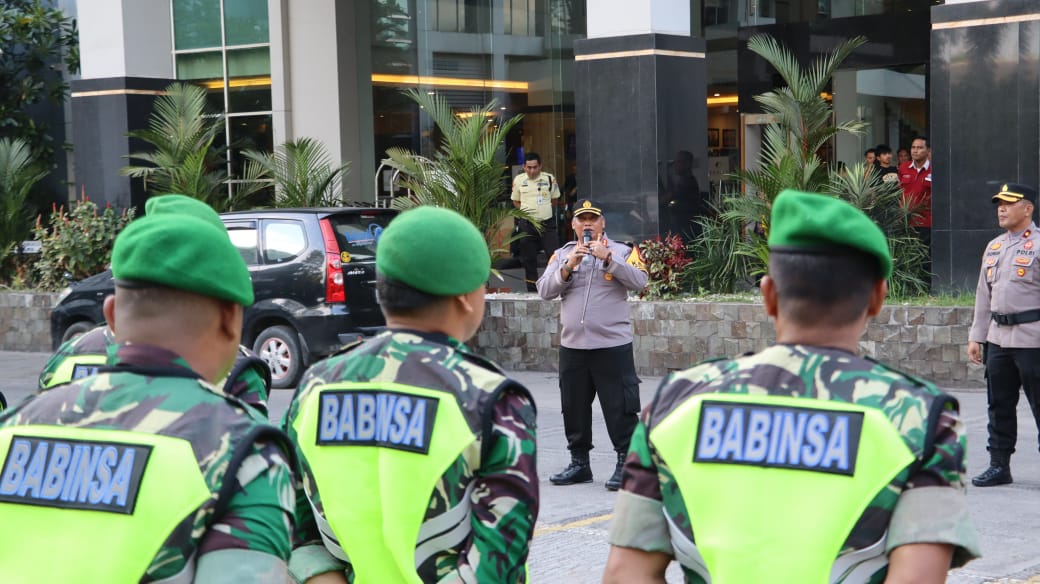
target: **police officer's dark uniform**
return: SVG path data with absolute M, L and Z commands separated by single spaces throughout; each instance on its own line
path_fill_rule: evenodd
M 559 187 L 554 175 L 543 171 L 533 179 L 527 176 L 526 172 L 515 176 L 512 185 L 511 201 L 518 202 L 520 208 L 530 211 L 541 227 L 541 233 L 526 220 L 518 220 L 518 230 L 526 235 L 518 242 L 521 263 L 524 269 L 527 291 L 532 292 L 536 291 L 535 282 L 538 278 L 537 267 L 537 252 L 543 248 L 547 254 L 556 248 L 558 243 L 554 221 L 554 202 L 561 197 Z
M 1010 456 L 1015 450 L 1017 435 L 1017 408 L 1020 386 L 1024 391 L 1039 430 L 1040 428 L 1040 262 L 1036 261 L 1040 248 L 1040 233 L 1031 216 L 1020 205 L 1036 206 L 1037 191 L 1029 186 L 1016 183 L 1005 183 L 992 199 L 995 204 L 1009 205 L 1009 212 L 1017 212 L 1021 218 L 1019 224 L 1001 225 L 1009 230 L 988 243 L 983 254 L 976 294 L 974 320 L 969 335 L 969 357 L 972 343 L 986 344 L 985 357 L 988 405 L 988 448 L 991 460 L 989 468 L 972 480 L 974 485 L 983 487 L 1011 483 Z

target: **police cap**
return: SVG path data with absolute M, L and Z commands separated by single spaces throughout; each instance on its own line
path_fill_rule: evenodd
M 1014 203 L 1024 199 L 1036 205 L 1037 201 L 1037 191 L 1034 189 L 1024 184 L 1007 182 L 1002 184 L 998 192 L 992 196 L 992 202 L 996 204 L 1002 201 L 1012 203 Z
M 600 208 L 587 199 L 583 199 L 578 201 L 574 209 L 573 215 L 576 217 L 582 214 L 589 213 L 598 216 L 602 216 L 602 212 Z

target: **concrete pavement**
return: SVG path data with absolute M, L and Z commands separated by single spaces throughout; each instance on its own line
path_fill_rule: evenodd
M 597 446 L 591 456 L 595 478 L 592 484 L 557 487 L 548 483 L 548 476 L 562 469 L 570 459 L 565 447 L 556 377 L 554 373 L 518 372 L 514 375 L 531 390 L 538 404 L 539 473 L 541 477 L 541 509 L 529 564 L 535 582 L 564 582 L 579 584 L 599 582 L 608 550 L 607 535 L 615 495 L 603 489 L 603 481 L 610 476 L 615 460 L 601 415 L 596 408 L 594 434 Z M 1013 485 L 984 489 L 968 486 L 969 503 L 982 539 L 984 557 L 950 573 L 948 583 L 961 584 L 1040 582 L 1040 555 L 1033 549 L 1040 536 L 1040 456 L 1034 448 L 1035 425 L 1023 399 L 1019 407 L 1020 450 L 1013 460 Z M 968 476 L 982 472 L 988 461 L 985 449 L 986 401 L 984 392 L 977 388 L 950 390 L 960 400 L 962 416 L 968 431 Z M 37 376 L 49 355 L 40 353 L 0 352 L 0 388 L 13 404 L 31 393 Z M 291 390 L 276 390 L 270 401 L 272 416 L 276 418 L 283 413 L 291 397 Z M 659 383 L 659 378 L 644 378 L 640 391 L 646 404 Z M 682 582 L 681 575 L 673 562 L 668 578 L 669 582 Z

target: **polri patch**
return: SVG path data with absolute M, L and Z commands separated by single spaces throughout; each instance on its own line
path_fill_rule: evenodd
M 376 446 L 424 454 L 428 453 L 438 404 L 438 400 L 404 393 L 378 390 L 374 391 L 329 391 L 321 393 L 316 444 L 321 445 L 364 446 Z
M 784 468 L 845 475 L 854 475 L 863 421 L 863 412 L 716 401 L 704 401 L 701 408 L 698 433 L 695 445 L 694 462 L 745 465 Z
M 0 472 L 0 500 L 4 502 L 125 514 L 133 514 L 143 474 L 152 449 L 150 445 L 22 436 L 14 435 Z

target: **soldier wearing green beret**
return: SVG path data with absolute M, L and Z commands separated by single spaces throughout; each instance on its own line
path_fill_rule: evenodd
M 5 580 L 61 582 L 286 582 L 293 517 L 291 447 L 285 434 L 266 423 L 262 415 L 213 385 L 229 373 L 238 351 L 243 309 L 254 300 L 247 268 L 212 210 L 197 201 L 198 206 L 137 219 L 117 237 L 111 257 L 116 293 L 105 300 L 104 311 L 118 345 L 111 366 L 102 367 L 97 374 L 47 391 L 0 415 L 0 521 L 7 527 L 0 536 Z M 54 562 L 54 549 L 61 550 L 62 561 Z
M 948 570 L 980 554 L 964 494 L 965 440 L 957 402 L 930 383 L 858 355 L 858 342 L 868 322 L 882 307 L 893 264 L 884 234 L 865 214 L 837 198 L 784 190 L 773 203 L 769 240 L 769 274 L 760 282 L 765 310 L 774 319 L 777 344 L 757 354 L 706 362 L 666 377 L 633 436 L 609 538 L 612 545 L 603 582 L 664 582 L 665 568 L 674 557 L 680 564 L 688 582 L 742 582 L 817 583 L 888 582 L 944 582 Z
M 526 560 L 538 510 L 534 403 L 528 391 L 491 362 L 474 354 L 463 344 L 474 335 L 483 320 L 485 290 L 491 264 L 486 242 L 466 218 L 446 209 L 423 207 L 402 213 L 382 232 L 377 255 L 377 288 L 389 331 L 313 365 L 305 374 L 284 419 L 284 427 L 297 444 L 302 483 L 297 490 L 298 532 L 289 569 L 299 582 L 527 582 Z

